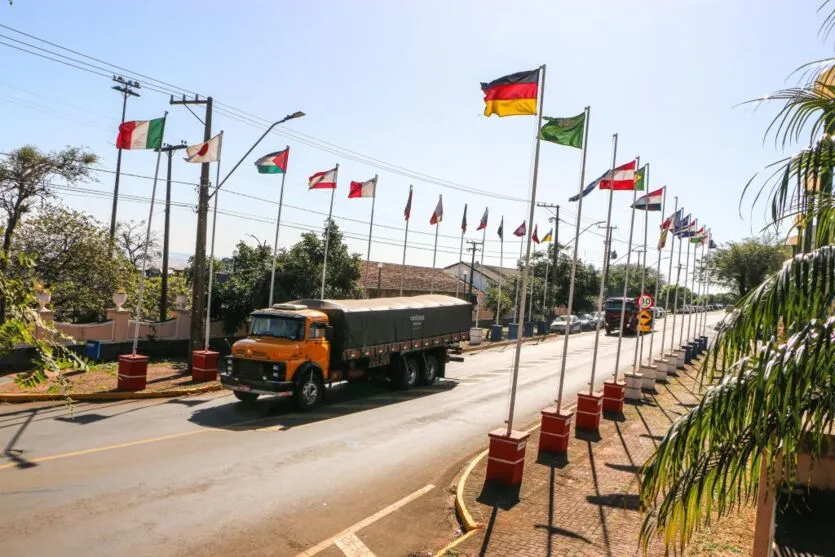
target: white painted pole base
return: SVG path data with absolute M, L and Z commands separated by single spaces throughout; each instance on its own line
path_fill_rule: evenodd
M 651 391 L 655 391 L 657 374 L 657 366 L 644 366 L 646 365 L 640 367 L 640 372 L 643 376 L 642 385 L 643 390 Z
M 642 393 L 643 375 L 640 373 L 625 373 L 624 377 L 626 381 L 625 398 L 627 400 L 637 401 L 642 400 Z

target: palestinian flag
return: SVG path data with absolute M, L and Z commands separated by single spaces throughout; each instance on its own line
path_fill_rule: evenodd
M 486 229 L 488 222 L 488 214 L 489 208 L 486 207 L 482 217 L 481 218 L 479 225 L 476 230 L 477 231 L 483 230 Z
M 599 182 L 599 189 L 605 190 L 630 191 L 635 189 L 636 161 L 633 160 L 628 163 L 617 167 L 613 170 L 608 171 Z
M 350 184 L 350 188 L 348 198 L 360 198 L 375 197 L 377 180 L 377 175 L 373 178 L 363 182 L 352 181 Z
M 661 188 L 638 198 L 633 204 L 632 207 L 637 210 L 656 211 L 661 211 L 664 193 L 664 189 Z
M 335 189 L 337 186 L 337 180 L 338 166 L 333 169 L 316 173 L 309 178 L 309 189 Z
M 442 195 L 439 195 L 439 200 L 433 213 L 430 219 L 430 225 L 436 225 L 442 222 L 443 212 L 442 199 Z
M 283 174 L 286 172 L 289 153 L 289 147 L 284 150 L 277 152 L 270 153 L 256 160 L 254 164 L 255 164 L 259 173 L 264 174 Z
M 143 121 L 130 121 L 120 124 L 116 144 L 117 149 L 124 149 L 128 150 L 135 149 L 160 149 L 162 145 L 163 134 L 164 130 L 165 118 L 158 118 L 153 120 Z
M 526 223 L 524 220 L 523 222 L 513 233 L 516 237 L 521 237 L 525 236 L 526 232 Z
M 485 103 L 484 116 L 495 114 L 500 117 L 516 115 L 536 115 L 537 111 L 538 87 L 540 69 L 525 71 L 504 76 L 487 83 L 481 83 Z
M 552 242 L 553 241 L 552 234 L 552 230 L 549 230 L 548 232 L 541 240 L 542 243 L 548 242 Z

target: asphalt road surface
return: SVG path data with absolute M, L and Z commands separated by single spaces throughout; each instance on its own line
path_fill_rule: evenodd
M 71 411 L 63 402 L 0 406 L 0 442 L 5 447 L 0 466 L 0 554 L 7 556 L 112 556 L 249 555 L 394 556 L 421 555 L 444 546 L 456 528 L 450 514 L 442 511 L 449 503 L 448 487 L 464 459 L 486 445 L 488 430 L 503 426 L 507 414 L 513 347 L 469 354 L 463 363 L 449 363 L 446 380 L 407 392 L 393 392 L 382 382 L 335 386 L 325 405 L 310 415 L 294 411 L 288 400 L 262 399 L 251 409 L 242 408 L 228 392 L 177 399 L 77 404 Z M 517 396 L 516 425 L 529 425 L 555 398 L 563 346 L 561 338 L 523 346 Z M 571 335 L 565 382 L 566 401 L 588 386 L 594 332 Z M 618 339 L 601 334 L 597 384 L 612 376 Z M 622 372 L 631 365 L 635 338 L 623 338 Z M 721 318 L 722 313 L 707 314 L 708 327 Z M 661 322 L 654 343 L 658 353 Z

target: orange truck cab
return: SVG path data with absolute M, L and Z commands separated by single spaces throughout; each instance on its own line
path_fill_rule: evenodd
M 253 403 L 261 394 L 293 397 L 299 409 L 310 410 L 322 403 L 326 384 L 377 374 L 386 375 L 397 388 L 409 388 L 419 383 L 430 384 L 443 375 L 450 351 L 458 347 L 459 342 L 468 338 L 472 304 L 451 297 L 436 295 L 366 300 L 301 300 L 254 311 L 250 316 L 249 335 L 235 343 L 221 370 L 220 377 L 222 386 L 233 391 L 236 397 L 244 403 Z

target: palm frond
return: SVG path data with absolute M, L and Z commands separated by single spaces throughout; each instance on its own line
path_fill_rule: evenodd
M 807 322 L 782 345 L 771 339 L 752 356 L 741 359 L 719 385 L 708 388 L 699 406 L 675 422 L 642 472 L 641 503 L 647 514 L 640 535 L 645 548 L 660 529 L 667 545 L 684 547 L 694 533 L 714 518 L 726 515 L 744 504 L 753 502 L 758 492 L 762 456 L 780 453 L 782 466 L 778 469 L 774 458 L 764 459 L 771 488 L 792 483 L 796 477 L 798 452 L 809 449 L 815 458 L 823 447 L 826 432 L 835 420 L 835 396 L 832 391 L 835 374 L 835 319 Z

